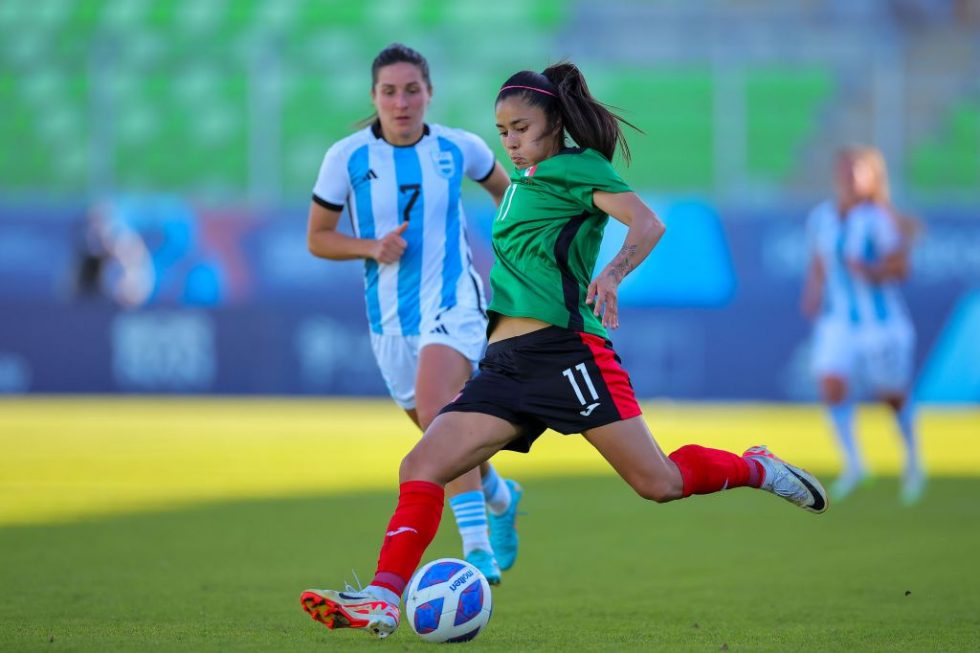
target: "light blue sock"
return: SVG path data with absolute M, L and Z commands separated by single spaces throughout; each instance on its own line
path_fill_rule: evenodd
M 917 470 L 921 467 L 921 463 L 918 442 L 916 424 L 916 408 L 911 399 L 907 399 L 901 410 L 896 413 L 896 421 L 902 438 L 906 448 L 906 454 L 907 470 Z
M 865 470 L 856 442 L 854 430 L 854 405 L 850 400 L 829 406 L 830 419 L 836 436 L 844 457 L 844 473 L 850 473 L 863 474 Z
M 449 503 L 453 511 L 463 543 L 463 552 L 465 558 L 472 550 L 481 549 L 488 552 L 492 552 L 492 548 L 489 542 L 487 513 L 483 494 L 480 490 L 468 491 L 450 498 Z
M 509 487 L 499 475 L 493 466 L 488 464 L 488 471 L 486 475 L 482 477 L 482 481 L 483 495 L 487 503 L 490 512 L 495 515 L 501 515 L 509 508 L 511 500 L 511 495 Z

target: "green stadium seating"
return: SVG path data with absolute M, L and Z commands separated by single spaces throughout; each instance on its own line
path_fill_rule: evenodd
M 305 197 L 310 193 L 324 154 L 331 144 L 351 132 L 358 121 L 370 115 L 373 110 L 369 101 L 369 73 L 360 70 L 354 81 L 360 86 L 360 100 L 338 102 L 333 88 L 338 82 L 325 75 L 289 75 L 285 81 L 281 108 L 283 117 L 281 136 L 283 159 L 281 171 L 285 194 L 292 197 Z M 353 87 L 352 82 L 346 82 L 348 86 Z
M 746 80 L 747 154 L 746 168 L 752 177 L 777 181 L 785 180 L 791 173 L 794 163 L 799 159 L 801 147 L 807 138 L 818 132 L 820 110 L 830 98 L 833 84 L 828 70 L 817 68 L 794 67 L 749 70 Z
M 0 190 L 45 191 L 53 187 L 69 193 L 84 190 L 89 180 L 88 146 L 90 131 L 86 99 L 88 90 L 85 78 L 49 75 L 46 82 L 36 76 L 0 74 L 0 106 L 4 107 L 4 120 L 0 122 L 0 174 L 3 186 Z M 33 82 L 36 90 L 28 91 Z
M 394 38 L 419 47 L 430 57 L 436 93 L 430 119 L 479 133 L 502 156 L 493 122 L 492 100 L 500 83 L 519 68 L 540 69 L 551 61 L 559 33 L 572 9 L 563 0 L 497 0 L 489 13 L 483 0 L 166 0 L 80 0 L 44 3 L 36 12 L 30 0 L 0 1 L 0 98 L 6 119 L 0 129 L 0 191 L 41 189 L 70 195 L 89 188 L 93 129 L 113 147 L 104 154 L 119 190 L 150 189 L 241 195 L 248 192 L 254 172 L 273 171 L 283 198 L 307 196 L 326 147 L 351 132 L 354 122 L 370 114 L 369 77 L 372 57 Z M 715 78 L 710 67 L 644 67 L 578 57 L 598 98 L 616 107 L 645 133 L 627 131 L 634 162 L 629 168 L 616 161 L 626 179 L 637 188 L 706 191 L 715 186 Z M 789 66 L 748 70 L 746 93 L 747 169 L 753 179 L 778 183 L 791 174 L 800 150 L 819 126 L 820 111 L 834 90 L 828 69 Z M 252 72 L 262 62 L 273 64 L 281 94 L 277 101 L 281 123 L 268 125 L 270 144 L 279 146 L 272 160 L 251 163 L 250 132 L 256 120 Z M 956 149 L 947 157 L 933 156 L 924 145 L 910 166 L 925 183 L 976 182 L 976 150 Z M 977 144 L 978 115 L 976 106 L 952 117 L 945 140 Z M 106 97 L 110 116 L 95 115 L 98 97 Z M 108 64 L 98 70 L 99 56 Z
M 713 81 L 709 70 L 703 69 L 611 69 L 591 71 L 587 66 L 584 72 L 590 80 L 590 89 L 596 97 L 644 132 L 640 135 L 627 127 L 626 132 L 632 155 L 632 163 L 628 168 L 617 159 L 617 166 L 627 182 L 638 188 L 707 189 L 713 184 Z
M 937 192 L 961 189 L 975 189 L 980 187 L 980 102 L 967 99 L 951 107 L 935 136 L 913 147 L 908 158 L 907 172 L 912 186 L 922 191 Z
M 114 178 L 121 186 L 142 189 L 158 187 L 182 191 L 192 191 L 197 187 L 231 189 L 239 193 L 246 187 L 248 180 L 248 145 L 246 117 L 240 108 L 246 106 L 246 77 L 234 72 L 204 78 L 205 86 L 179 92 L 176 80 L 189 70 L 172 69 L 141 75 L 134 86 L 132 111 L 139 117 L 128 130 L 125 121 L 117 137 Z

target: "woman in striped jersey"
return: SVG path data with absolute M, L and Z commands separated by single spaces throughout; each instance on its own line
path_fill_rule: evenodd
M 908 394 L 912 376 L 915 332 L 897 284 L 908 275 L 909 246 L 915 230 L 915 222 L 897 212 L 891 204 L 887 170 L 883 156 L 875 147 L 857 146 L 844 149 L 836 157 L 835 172 L 836 198 L 820 204 L 811 212 L 807 224 L 810 261 L 803 297 L 803 312 L 815 320 L 812 350 L 812 367 L 844 458 L 843 471 L 832 487 L 832 495 L 841 500 L 867 479 L 867 469 L 858 450 L 854 429 L 854 386 L 863 380 L 875 397 L 892 408 L 907 455 L 900 498 L 907 504 L 919 500 L 926 482 L 917 439 L 914 404 Z
M 371 98 L 376 111 L 366 127 L 328 148 L 315 185 L 308 220 L 308 246 L 313 255 L 330 260 L 364 259 L 366 303 L 373 351 L 392 398 L 424 432 L 441 408 L 456 396 L 472 374 L 484 348 L 487 319 L 482 284 L 472 264 L 460 194 L 464 176 L 477 181 L 498 204 L 510 180 L 484 141 L 472 133 L 424 122 L 432 91 L 427 60 L 416 51 L 396 42 L 380 52 L 372 64 Z M 488 462 L 478 468 L 464 471 L 446 486 L 463 542 L 464 558 L 482 570 L 492 584 L 500 583 L 500 572 L 513 566 L 517 554 L 516 511 L 523 490 L 513 480 L 503 480 Z M 350 217 L 354 235 L 349 237 L 336 229 L 345 208 Z

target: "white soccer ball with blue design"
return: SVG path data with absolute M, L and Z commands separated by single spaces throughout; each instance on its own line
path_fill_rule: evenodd
M 435 642 L 461 642 L 473 639 L 488 624 L 492 611 L 492 601 L 489 583 L 481 572 L 474 566 L 462 560 L 450 558 L 444 558 L 430 562 L 419 569 L 409 582 L 405 596 L 405 616 L 412 629 L 425 640 Z

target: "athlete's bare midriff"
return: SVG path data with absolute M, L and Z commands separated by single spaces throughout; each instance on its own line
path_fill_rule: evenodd
M 514 317 L 501 315 L 493 331 L 488 338 L 488 343 L 493 343 L 506 339 L 526 334 L 552 326 L 548 323 L 537 319 L 526 317 Z

